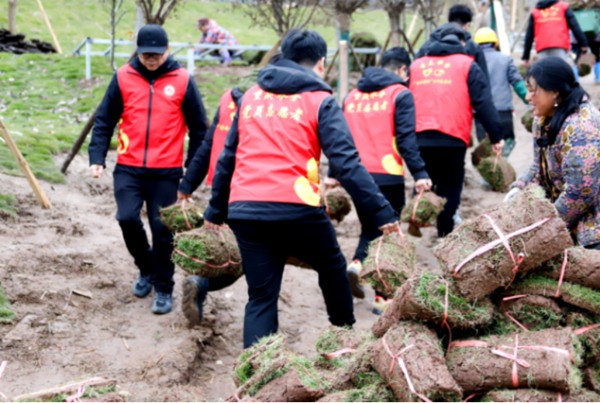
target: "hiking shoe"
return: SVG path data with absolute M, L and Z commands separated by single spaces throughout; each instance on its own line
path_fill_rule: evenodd
M 392 301 L 392 299 L 386 299 L 382 296 L 376 295 L 374 299 L 372 311 L 374 314 L 379 315 L 383 314 L 388 307 Z
M 145 297 L 152 291 L 151 276 L 149 275 L 144 276 L 140 275 L 133 285 L 132 291 L 135 296 L 141 298 Z
M 169 313 L 172 309 L 172 295 L 168 293 L 160 292 L 156 292 L 152 306 L 152 312 L 156 314 L 164 314 Z
M 365 299 L 365 294 L 363 286 L 360 283 L 359 275 L 362 270 L 362 263 L 356 258 L 349 266 L 348 264 L 347 273 L 348 279 L 350 284 L 352 295 L 357 298 L 361 299 Z
M 189 276 L 184 280 L 183 285 L 182 310 L 185 317 L 191 326 L 200 324 L 203 316 L 202 312 L 204 303 L 208 290 L 208 279 L 198 276 Z

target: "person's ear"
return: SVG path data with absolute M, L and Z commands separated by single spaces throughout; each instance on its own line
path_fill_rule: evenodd
M 316 64 L 313 68 L 313 70 L 319 77 L 323 78 L 325 74 L 325 57 L 322 57 Z

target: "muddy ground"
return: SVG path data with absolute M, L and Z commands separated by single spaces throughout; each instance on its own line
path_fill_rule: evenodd
M 150 313 L 151 298 L 137 299 L 130 291 L 137 272 L 122 240 L 120 230 L 114 218 L 115 210 L 110 172 L 98 181 L 90 179 L 87 173 L 87 156 L 83 154 L 75 158 L 64 185 L 41 184 L 54 207 L 44 211 L 38 206 L 26 180 L 0 174 L 0 194 L 14 194 L 18 200 L 19 218 L 0 218 L 0 285 L 10 300 L 16 317 L 13 323 L 0 325 L 0 362 L 5 360 L 9 363 L 0 382 L 0 392 L 10 397 L 95 376 L 117 379 L 119 392 L 129 401 L 161 401 L 224 400 L 235 390 L 231 375 L 232 364 L 242 349 L 242 325 L 246 288 L 243 278 L 230 288 L 210 294 L 205 305 L 205 319 L 200 327 L 189 329 L 180 310 L 182 271 L 176 271 L 175 308 L 171 315 L 157 316 Z M 279 306 L 280 331 L 286 334 L 292 350 L 308 355 L 314 354 L 314 343 L 320 332 L 329 325 L 315 272 L 288 266 L 285 273 Z M 471 217 L 502 201 L 502 194 L 483 190 L 468 157 L 466 186 L 461 208 L 463 218 Z M 515 119 L 517 146 L 509 160 L 522 173 L 531 162 L 532 139 L 519 122 L 526 107 L 516 99 L 517 110 Z M 356 214 L 352 214 L 336 227 L 344 254 L 350 259 L 356 246 L 359 226 Z M 435 229 L 424 229 L 424 238 L 416 239 L 421 265 L 435 268 L 436 263 L 430 248 L 436 243 Z M 369 328 L 377 317 L 372 313 L 368 293 L 367 300 L 355 300 L 356 328 Z M 594 94 L 598 93 L 589 76 L 583 80 L 586 88 Z M 108 163 L 109 171 L 114 167 L 115 153 L 111 152 Z M 204 199 L 208 193 L 204 189 L 199 197 Z M 56 162 L 61 163 L 64 156 L 58 156 Z

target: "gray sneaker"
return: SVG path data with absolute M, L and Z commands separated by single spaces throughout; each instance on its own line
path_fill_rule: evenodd
M 183 313 L 190 325 L 199 325 L 203 317 L 203 304 L 206 298 L 208 291 L 208 279 L 198 276 L 189 276 L 184 280 L 183 285 L 182 309 Z
M 139 298 L 143 298 L 147 296 L 152 291 L 151 276 L 149 275 L 144 276 L 140 275 L 133 285 L 132 291 L 135 296 Z
M 165 314 L 171 312 L 172 308 L 172 295 L 167 293 L 161 292 L 156 292 L 153 303 L 152 308 L 152 312 L 156 314 Z

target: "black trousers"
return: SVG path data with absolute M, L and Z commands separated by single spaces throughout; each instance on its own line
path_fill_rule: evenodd
M 513 115 L 512 111 L 497 111 L 500 119 L 500 126 L 502 133 L 504 139 L 515 138 L 514 130 L 514 126 Z M 476 119 L 476 131 L 477 137 L 480 143 L 486 136 L 486 132 L 482 124 Z
M 314 215 L 298 220 L 284 221 L 230 220 L 229 224 L 235 234 L 240 249 L 245 277 L 248 285 L 248 302 L 245 309 L 244 328 L 244 348 L 249 347 L 263 337 L 278 332 L 278 301 L 285 263 L 288 257 L 294 257 L 310 265 L 317 271 L 319 284 L 324 298 L 329 320 L 334 326 L 350 326 L 355 322 L 351 292 L 346 272 L 346 262 L 338 243 L 334 229 L 323 209 L 315 211 Z M 302 284 L 295 285 L 301 289 Z
M 174 264 L 171 260 L 173 249 L 173 233 L 160 221 L 159 210 L 176 202 L 179 176 L 173 175 L 166 176 L 150 173 L 137 173 L 126 167 L 116 166 L 114 173 L 114 189 L 117 206 L 117 213 L 116 218 L 120 225 L 126 246 L 141 274 L 145 276 L 150 275 L 152 283 L 157 291 L 171 294 L 173 289 Z M 149 244 L 140 215 L 141 209 L 145 202 L 152 236 L 152 248 Z
M 466 147 L 420 147 L 420 153 L 426 165 L 426 169 L 433 183 L 433 190 L 439 196 L 447 199 L 445 207 L 441 214 L 438 216 L 437 223 L 438 235 L 442 238 L 452 231 L 454 227 L 454 221 L 453 217 L 460 204 L 461 195 L 463 187 L 465 175 L 464 160 L 465 162 Z
M 357 207 L 357 213 L 361 226 L 361 232 L 358 245 L 353 258 L 355 260 L 363 261 L 367 257 L 368 251 L 368 246 L 371 241 L 382 235 L 382 233 L 373 220 L 373 216 L 372 212 L 363 210 Z M 384 197 L 389 201 L 393 209 L 399 214 L 404 206 L 405 204 L 405 187 L 404 183 L 394 185 L 379 185 L 379 188 Z

